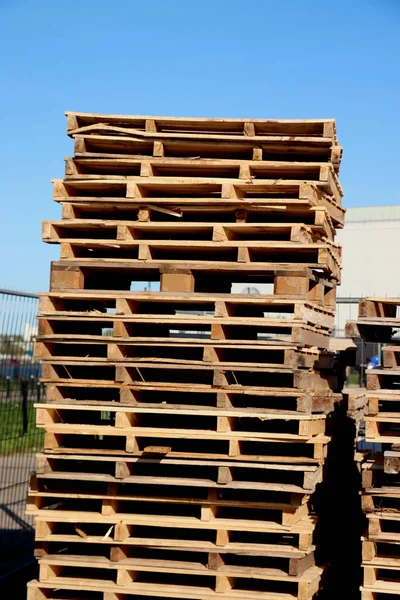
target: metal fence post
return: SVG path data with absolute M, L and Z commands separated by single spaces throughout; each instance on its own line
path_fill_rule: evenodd
M 22 415 L 23 427 L 23 431 L 25 434 L 28 430 L 28 382 L 25 380 L 21 379 L 20 381 L 22 400 Z

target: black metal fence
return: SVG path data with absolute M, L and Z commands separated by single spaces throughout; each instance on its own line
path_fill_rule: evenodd
M 360 339 L 353 340 L 357 348 L 356 357 L 356 366 L 352 368 L 348 379 L 347 384 L 359 385 L 361 387 L 365 387 L 366 383 L 366 369 L 371 357 L 377 355 L 381 360 L 381 343 L 365 342 Z M 362 297 L 338 297 L 336 307 L 335 328 L 333 333 L 333 337 L 345 338 L 345 325 L 348 320 L 357 320 L 359 303 Z
M 39 380 L 41 369 L 40 365 L 33 357 L 34 338 L 36 334 L 36 315 L 38 311 L 38 295 L 0 289 L 0 580 L 8 573 L 32 560 L 33 534 L 33 519 L 25 514 L 25 505 L 29 477 L 35 463 L 35 453 L 42 448 L 43 432 L 36 428 L 34 403 L 42 400 L 44 391 Z

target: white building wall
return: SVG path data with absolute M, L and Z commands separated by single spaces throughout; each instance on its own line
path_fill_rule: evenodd
M 343 229 L 338 231 L 337 240 L 343 247 L 343 262 L 342 281 L 338 291 L 338 296 L 342 297 L 357 296 L 400 296 L 400 220 L 386 221 L 348 222 Z
M 369 296 L 392 297 L 400 297 L 400 206 L 350 208 L 347 211 L 344 229 L 338 231 L 336 241 L 341 244 L 343 249 L 342 262 L 343 266 L 342 275 L 342 282 L 338 289 L 338 298 L 357 298 Z M 337 304 L 336 335 L 343 336 L 345 321 L 358 318 L 358 304 Z

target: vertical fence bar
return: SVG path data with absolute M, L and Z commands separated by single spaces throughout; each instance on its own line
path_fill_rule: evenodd
M 22 402 L 22 416 L 23 434 L 27 433 L 28 429 L 28 383 L 26 380 L 22 379 L 20 381 L 21 388 Z

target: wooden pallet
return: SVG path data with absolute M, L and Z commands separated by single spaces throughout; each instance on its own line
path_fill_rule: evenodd
M 121 563 L 121 565 L 133 566 L 137 560 L 174 560 L 178 566 L 177 561 L 181 562 L 183 571 L 187 567 L 197 564 L 197 569 L 201 566 L 222 575 L 229 569 L 237 573 L 256 574 L 263 574 L 268 575 L 271 569 L 275 569 L 283 574 L 298 577 L 302 575 L 311 567 L 315 566 L 314 552 L 312 551 L 307 554 L 299 551 L 285 551 L 267 552 L 259 555 L 248 553 L 234 554 L 221 550 L 217 552 L 202 551 L 188 548 L 184 550 L 165 548 L 116 545 L 107 545 L 106 543 L 92 544 L 75 543 L 68 546 L 68 555 L 82 556 L 84 560 L 88 560 L 91 556 L 99 557 L 107 563 Z M 51 555 L 57 555 L 62 547 L 60 543 L 54 542 L 39 543 L 35 553 L 37 558 L 51 558 Z
M 267 206 L 276 206 L 281 198 L 285 204 L 287 200 L 306 200 L 305 205 L 324 206 L 336 227 L 343 226 L 345 210 L 341 205 L 341 193 L 334 180 L 301 182 L 295 179 L 261 179 L 253 180 L 221 178 L 204 179 L 200 177 L 132 177 L 127 179 L 110 180 L 94 179 L 53 180 L 53 200 L 64 204 L 68 202 L 78 203 L 82 202 L 99 204 L 100 200 L 105 203 L 123 202 L 146 208 L 146 204 L 168 208 L 191 205 L 216 206 L 229 206 L 242 209 Z
M 288 296 L 281 298 L 272 296 L 228 294 L 210 295 L 180 292 L 128 292 L 124 293 L 106 292 L 89 292 L 84 289 L 65 293 L 57 292 L 40 295 L 39 313 L 45 316 L 86 317 L 84 318 L 100 317 L 106 319 L 117 319 L 121 317 L 131 317 L 135 315 L 139 318 L 154 315 L 159 317 L 163 315 L 179 319 L 186 315 L 201 322 L 205 317 L 236 319 L 239 324 L 245 324 L 273 319 L 271 325 L 283 320 L 315 326 L 331 332 L 334 322 L 334 314 L 330 308 L 316 304 L 312 301 Z
M 226 592 L 225 595 L 211 589 L 209 585 L 202 588 L 198 586 L 186 586 L 162 584 L 141 584 L 136 583 L 129 587 L 98 583 L 83 585 L 79 579 L 72 579 L 68 582 L 61 578 L 45 583 L 33 581 L 28 584 L 28 600 L 38 600 L 64 598 L 67 592 L 69 598 L 72 592 L 74 598 L 85 598 L 85 600 L 119 600 L 132 595 L 141 598 L 155 598 L 154 594 L 160 594 L 156 597 L 171 598 L 175 599 L 182 598 L 190 598 L 194 600 L 206 600 L 213 598 L 227 597 L 234 599 L 243 598 L 244 592 L 249 600 L 294 600 L 302 598 L 308 600 L 312 596 L 300 596 L 288 593 L 258 591 L 250 592 L 246 589 Z M 85 594 L 79 597 L 75 594 Z
M 325 435 L 325 415 L 284 415 L 263 413 L 240 416 L 240 410 L 235 413 L 228 411 L 217 414 L 199 409 L 178 411 L 166 408 L 161 414 L 157 409 L 104 405 L 83 405 L 72 403 L 37 405 L 37 425 L 45 429 L 44 449 L 53 451 L 78 453 L 97 452 L 129 453 L 139 455 L 150 453 L 182 456 L 181 451 L 186 452 L 187 457 L 219 458 L 223 456 L 271 462 L 277 453 L 297 450 L 297 457 L 323 458 L 325 445 L 330 440 Z M 313 446 L 313 453 L 309 456 L 307 449 L 308 444 Z M 200 456 L 196 440 L 202 440 Z M 257 448 L 261 455 L 256 457 L 252 448 Z M 290 460 L 295 460 L 290 452 Z
M 263 198 L 256 201 L 235 199 L 220 201 L 206 198 L 204 204 L 192 203 L 190 198 L 176 198 L 171 201 L 167 198 L 163 198 L 161 203 L 153 204 L 151 200 L 144 200 L 126 199 L 110 201 L 106 198 L 86 202 L 81 198 L 76 200 L 67 198 L 59 201 L 62 209 L 62 221 L 64 225 L 64 234 L 69 221 L 79 221 L 91 222 L 102 221 L 105 225 L 105 234 L 110 226 L 108 222 L 118 220 L 119 225 L 151 227 L 152 226 L 169 227 L 173 230 L 177 227 L 187 228 L 193 235 L 196 230 L 198 236 L 202 230 L 207 235 L 204 226 L 214 222 L 215 238 L 221 237 L 220 226 L 232 236 L 231 231 L 240 233 L 257 226 L 294 224 L 298 226 L 302 225 L 308 227 L 313 234 L 323 236 L 332 240 L 335 233 L 335 228 L 340 226 L 342 219 L 341 211 L 320 191 L 315 196 L 313 188 L 305 198 L 293 198 L 279 197 Z M 42 230 L 46 237 L 55 233 L 46 227 Z M 332 213 L 335 217 L 335 221 L 331 218 Z
M 137 264 L 134 269 L 120 263 L 111 271 L 109 263 L 100 267 L 79 266 L 62 261 L 51 263 L 50 283 L 51 293 L 86 293 L 99 293 L 99 289 L 109 293 L 111 298 L 120 293 L 132 298 L 135 294 L 129 291 L 132 283 L 139 284 L 144 281 L 160 287 L 160 292 L 194 294 L 197 299 L 197 294 L 224 295 L 227 301 L 231 293 L 232 285 L 239 281 L 241 285 L 256 285 L 260 283 L 271 285 L 275 295 L 311 301 L 319 306 L 333 308 L 336 296 L 336 283 L 306 268 L 288 269 L 270 269 L 257 274 L 252 267 L 251 272 L 241 269 L 240 264 L 236 273 L 226 270 L 216 272 L 210 271 L 203 273 L 201 269 L 194 270 L 163 266 Z
M 46 497 L 37 494 L 28 496 L 28 507 L 27 514 L 39 518 L 43 517 L 48 519 L 68 516 L 72 518 L 78 513 L 80 519 L 87 517 L 101 520 L 103 515 L 111 515 L 117 520 L 124 520 L 128 518 L 145 517 L 152 519 L 156 522 L 170 518 L 177 519 L 196 519 L 207 524 L 211 527 L 226 523 L 227 519 L 235 523 L 235 526 L 248 526 L 250 522 L 257 525 L 262 524 L 281 526 L 289 532 L 298 523 L 308 515 L 307 511 L 305 506 L 302 515 L 300 510 L 296 513 L 292 513 L 292 519 L 286 521 L 283 517 L 283 509 L 277 505 L 272 509 L 249 508 L 244 505 L 237 507 L 221 507 L 180 503 L 161 503 L 144 501 L 140 502 L 135 495 L 135 500 L 122 500 L 118 498 L 83 497 L 70 495 L 66 498 L 66 493 L 47 493 Z
M 225 564 L 248 565 L 252 563 L 259 567 L 260 563 L 278 566 L 290 575 L 300 575 L 315 563 L 314 552 L 316 547 L 311 545 L 309 550 L 303 551 L 292 545 L 296 534 L 285 534 L 285 542 L 281 544 L 257 544 L 255 538 L 253 543 L 240 543 L 229 541 L 224 545 L 223 535 L 217 533 L 219 545 L 212 540 L 216 539 L 214 534 L 208 539 L 207 534 L 202 541 L 200 534 L 190 540 L 190 532 L 186 539 L 180 539 L 178 543 L 171 541 L 172 546 L 169 546 L 167 530 L 151 530 L 165 537 L 158 539 L 150 538 L 146 544 L 146 539 L 136 537 L 134 541 L 126 540 L 122 542 L 113 539 L 114 526 L 107 537 L 101 533 L 105 527 L 100 524 L 83 525 L 86 532 L 77 523 L 70 528 L 70 533 L 64 534 L 56 533 L 58 527 L 57 522 L 42 521 L 44 528 L 35 544 L 35 557 L 40 558 L 49 554 L 56 554 L 68 547 L 69 552 L 88 556 L 92 554 L 103 556 L 117 563 L 131 556 L 140 556 L 144 553 L 156 551 L 199 553 L 206 555 L 215 563 L 220 555 Z M 90 530 L 90 536 L 86 533 Z M 94 535 L 95 530 L 98 535 Z
M 360 425 L 364 418 L 365 413 L 368 402 L 367 396 L 365 390 L 361 388 L 359 389 L 352 390 L 352 388 L 346 388 L 343 393 L 344 397 L 344 401 L 346 404 L 346 412 L 347 416 L 355 422 L 357 427 Z
M 276 411 L 293 413 L 297 412 L 306 414 L 317 413 L 330 413 L 342 399 L 341 394 L 306 392 L 298 390 L 288 391 L 277 390 L 266 393 L 247 388 L 233 392 L 215 389 L 209 390 L 196 389 L 188 391 L 178 386 L 156 386 L 130 385 L 114 383 L 86 384 L 76 380 L 72 382 L 50 383 L 46 384 L 46 396 L 47 402 L 59 402 L 75 400 L 89 404 L 93 403 L 100 404 L 104 402 L 118 402 L 135 406 L 147 406 L 162 409 L 166 407 L 173 408 L 215 408 L 215 410 L 233 408 L 239 408 L 244 412 L 256 412 L 262 409 L 271 413 Z
M 356 321 L 346 321 L 345 330 L 346 337 L 362 339 L 367 342 L 378 343 L 382 343 L 395 342 L 394 336 L 397 336 L 397 331 L 400 326 L 400 319 L 377 319 L 360 319 Z
M 114 315 L 105 318 L 101 316 L 78 317 L 57 315 L 49 317 L 38 317 L 39 325 L 39 341 L 59 342 L 79 338 L 86 341 L 90 335 L 92 340 L 104 343 L 104 337 L 110 337 L 106 343 L 118 342 L 128 344 L 133 340 L 143 344 L 159 343 L 166 344 L 171 342 L 180 343 L 206 344 L 211 347 L 216 342 L 222 342 L 226 347 L 242 345 L 244 348 L 256 344 L 262 349 L 278 347 L 313 347 L 324 349 L 329 348 L 329 332 L 288 319 L 222 318 L 204 316 L 202 319 L 196 316 L 186 315 L 167 316 L 145 315 L 127 317 Z
M 367 456 L 361 465 L 362 475 L 362 486 L 364 490 L 373 491 L 377 488 L 381 488 L 385 484 L 384 482 L 388 480 L 384 473 L 383 464 L 383 457 L 381 453 L 377 453 L 370 456 Z
M 225 369 L 205 364 L 195 366 L 179 364 L 143 362 L 138 361 L 101 363 L 81 358 L 61 362 L 49 358 L 43 364 L 41 380 L 46 383 L 54 383 L 74 380 L 78 380 L 82 383 L 97 383 L 118 382 L 124 384 L 140 385 L 144 388 L 149 385 L 167 387 L 179 386 L 187 391 L 211 391 L 216 388 L 225 391 L 245 391 L 249 389 L 263 391 L 267 396 L 270 391 L 292 392 L 296 389 L 304 391 L 330 392 L 336 390 L 337 382 L 336 377 L 330 373 L 308 371 L 304 369 L 294 369 L 280 365 L 276 367 L 261 366 L 257 367 L 242 365 Z
M 177 268 L 221 270 L 235 268 L 239 264 L 241 268 L 255 271 L 275 269 L 282 269 L 282 265 L 323 270 L 326 275 L 340 282 L 340 264 L 335 247 L 328 243 L 305 244 L 294 242 L 226 242 L 176 241 L 158 240 L 142 242 L 137 240 L 112 242 L 76 240 L 72 243 L 61 243 L 60 262 L 76 263 L 82 266 L 97 266 L 108 263 L 114 265 L 121 263 L 132 269 L 138 264 L 146 266 L 154 265 L 158 268 L 173 264 Z
M 400 566 L 396 560 L 390 561 L 390 563 L 388 560 L 384 562 L 378 560 L 377 563 L 369 564 L 363 564 L 364 580 L 364 587 L 374 589 L 376 586 L 380 589 L 387 589 L 387 591 L 392 591 L 397 594 L 400 594 Z
M 396 561 L 397 566 L 400 564 L 400 547 L 398 542 L 378 542 L 369 540 L 362 536 L 362 562 L 367 565 L 372 564 L 377 564 L 388 565 L 392 564 L 392 561 Z
M 66 198 L 75 198 L 84 196 L 102 198 L 135 198 L 192 197 L 211 197 L 224 199 L 245 198 L 254 194 L 279 194 L 282 188 L 283 193 L 287 195 L 291 192 L 298 190 L 300 185 L 307 185 L 322 191 L 332 198 L 333 202 L 340 206 L 343 192 L 331 166 L 324 166 L 314 171 L 315 179 L 301 179 L 289 171 L 287 179 L 264 168 L 264 172 L 254 168 L 243 170 L 244 177 L 235 176 L 231 177 L 204 177 L 195 164 L 193 168 L 197 174 L 193 176 L 180 175 L 172 176 L 159 176 L 151 174 L 151 166 L 148 162 L 144 167 L 147 174 L 105 179 L 100 177 L 89 179 L 84 176 L 72 179 L 53 179 L 54 193 L 53 199 L 57 201 Z
M 313 269 L 320 269 L 329 275 L 338 279 L 341 265 L 339 261 L 337 247 L 328 242 L 308 243 L 285 241 L 236 241 L 232 240 L 219 242 L 195 240 L 120 240 L 116 242 L 112 240 L 98 240 L 72 239 L 61 242 L 60 260 L 68 260 L 83 259 L 94 263 L 99 260 L 108 261 L 128 261 L 134 266 L 137 261 L 154 262 L 161 265 L 171 262 L 175 264 L 185 264 L 189 269 L 194 265 L 218 262 L 230 264 L 234 263 L 265 264 L 270 265 L 274 263 L 301 264 Z
M 110 312 L 120 315 L 145 314 L 158 314 L 163 312 L 173 315 L 178 311 L 199 311 L 218 316 L 259 317 L 265 314 L 272 316 L 280 315 L 291 319 L 302 320 L 306 324 L 314 324 L 330 330 L 334 317 L 334 313 L 328 298 L 323 303 L 318 294 L 308 299 L 309 288 L 303 294 L 300 284 L 314 285 L 312 292 L 320 285 L 329 286 L 329 282 L 315 280 L 307 274 L 278 275 L 277 286 L 287 287 L 287 296 L 277 292 L 272 295 L 226 293 L 210 294 L 169 290 L 164 292 L 122 291 L 98 291 L 84 290 L 57 291 L 39 294 L 39 313 L 45 315 L 62 314 L 76 316 L 106 315 Z M 190 279 L 190 273 L 183 271 L 174 274 L 178 278 L 185 279 L 184 274 Z M 289 294 L 291 283 L 295 289 Z M 331 286 L 327 288 L 332 292 L 336 290 Z
M 108 137 L 115 132 L 111 130 L 120 128 L 127 141 L 132 139 L 145 140 L 153 134 L 157 134 L 166 139 L 180 139 L 185 140 L 210 139 L 215 147 L 219 148 L 217 142 L 231 141 L 235 144 L 243 141 L 252 142 L 254 137 L 261 142 L 263 138 L 270 139 L 277 139 L 280 143 L 290 140 L 303 139 L 310 146 L 318 141 L 331 145 L 337 146 L 336 122 L 332 119 L 322 120 L 273 120 L 251 119 L 222 119 L 167 117 L 155 117 L 112 115 L 98 115 L 86 113 L 67 112 L 67 132 L 69 136 L 74 137 L 85 134 L 90 135 L 100 134 Z
M 203 158 L 155 157 L 144 156 L 138 157 L 116 157 L 110 154 L 106 157 L 66 158 L 65 181 L 84 180 L 95 180 L 120 181 L 124 179 L 129 180 L 133 177 L 167 177 L 172 179 L 181 178 L 202 178 L 206 180 L 222 179 L 251 181 L 264 180 L 276 180 L 310 182 L 320 185 L 322 189 L 334 196 L 335 200 L 344 194 L 339 181 L 331 164 L 314 162 L 246 160 L 218 159 Z
M 400 392 L 400 369 L 391 368 L 389 369 L 376 368 L 367 370 L 366 374 L 367 378 L 367 391 L 384 390 L 393 390 L 396 392 Z
M 67 133 L 75 139 L 75 154 L 100 153 L 144 154 L 156 156 L 200 156 L 213 158 L 226 157 L 247 157 L 255 160 L 270 159 L 313 160 L 322 160 L 330 162 L 339 170 L 342 148 L 338 146 L 335 123 L 331 121 L 311 123 L 282 121 L 240 120 L 204 120 L 157 117 L 142 118 L 144 117 L 118 118 L 112 114 L 108 120 L 101 115 L 88 115 L 67 112 Z
M 384 485 L 376 489 L 372 488 L 368 488 L 362 496 L 362 508 L 365 513 L 387 514 L 400 512 L 400 487 L 395 485 L 391 486 L 390 485 L 384 486 Z M 376 485 L 379 486 L 379 480 Z
M 399 473 L 399 454 L 398 450 L 392 451 L 386 450 L 382 453 L 373 455 L 364 462 L 362 466 L 362 474 L 363 487 L 370 493 L 385 493 L 396 494 L 400 490 L 398 477 L 396 477 Z
M 380 511 L 373 513 L 367 513 L 368 523 L 368 539 L 372 541 L 381 542 L 398 542 L 400 539 L 400 515 L 397 511 L 391 512 L 381 512 Z
M 270 439 L 288 436 L 294 436 L 304 440 L 308 440 L 325 432 L 326 424 L 326 416 L 321 414 L 312 415 L 271 413 L 262 410 L 252 413 L 244 413 L 239 409 L 227 409 L 218 411 L 205 409 L 181 409 L 165 408 L 161 415 L 158 408 L 132 406 L 124 406 L 106 403 L 100 405 L 71 402 L 45 404 L 41 403 L 35 404 L 37 411 L 37 424 L 42 426 L 49 425 L 66 424 L 86 426 L 92 424 L 110 429 L 151 429 L 155 428 L 174 431 L 177 435 L 181 430 L 182 424 L 186 422 L 185 432 L 205 432 L 210 436 L 220 433 L 226 433 L 241 437 L 246 434 L 264 439 Z
M 117 592 L 131 589 L 140 593 L 142 587 L 154 594 L 159 587 L 158 595 L 172 587 L 177 587 L 180 594 L 191 593 L 193 598 L 197 598 L 195 587 L 198 587 L 197 593 L 205 597 L 214 591 L 228 597 L 243 597 L 243 593 L 247 593 L 249 598 L 263 597 L 263 591 L 268 594 L 266 598 L 271 597 L 269 593 L 275 593 L 278 600 L 285 592 L 293 593 L 296 598 L 307 600 L 317 591 L 321 572 L 318 567 L 311 567 L 300 576 L 291 576 L 279 569 L 266 569 L 254 570 L 250 573 L 244 569 L 226 566 L 224 570 L 219 570 L 200 563 L 165 559 L 132 559 L 116 563 L 102 557 L 73 555 L 64 556 L 50 555 L 39 560 L 40 568 L 40 582 L 68 584 L 70 577 L 73 582 L 79 582 L 79 575 L 90 572 L 93 584 L 101 590 L 111 584 Z
M 114 454 L 120 456 L 131 455 L 135 456 L 166 455 L 171 458 L 234 459 L 245 461 L 263 462 L 274 461 L 290 463 L 302 462 L 319 463 L 324 461 L 327 455 L 327 445 L 330 438 L 321 434 L 308 439 L 292 434 L 268 434 L 268 438 L 228 433 L 191 433 L 189 438 L 185 430 L 177 434 L 156 428 L 140 430 L 140 437 L 135 435 L 130 427 L 125 430 L 103 426 L 82 427 L 69 425 L 56 424 L 46 426 L 44 445 L 46 451 L 63 454 L 75 454 L 84 453 L 96 455 Z M 202 440 L 201 445 L 197 440 Z
M 72 244 L 76 242 L 111 244 L 120 244 L 122 248 L 134 241 L 138 243 L 152 245 L 155 241 L 172 240 L 184 242 L 186 246 L 191 242 L 205 242 L 215 248 L 229 248 L 228 243 L 235 241 L 238 247 L 246 247 L 246 242 L 250 245 L 255 242 L 259 243 L 261 247 L 267 247 L 273 242 L 278 244 L 283 242 L 300 243 L 324 242 L 334 250 L 340 259 L 340 247 L 332 242 L 333 234 L 326 223 L 319 225 L 309 225 L 293 222 L 253 223 L 216 223 L 181 222 L 179 219 L 177 223 L 153 221 L 135 221 L 103 219 L 70 219 L 58 221 L 42 221 L 42 240 L 48 243 L 67 243 Z M 319 214 L 314 210 L 313 215 Z
M 396 453 L 385 452 L 378 453 L 370 456 L 362 463 L 362 487 L 369 493 L 383 493 L 396 494 L 396 489 L 400 490 L 400 488 L 396 488 L 398 482 L 398 478 L 394 476 L 398 474 L 398 464 L 396 458 Z
M 308 300 L 286 298 L 281 301 L 256 294 L 230 295 L 221 294 L 218 298 L 212 295 L 207 297 L 203 294 L 189 294 L 169 292 L 121 292 L 119 297 L 115 298 L 115 292 L 110 292 L 108 298 L 98 293 L 85 293 L 82 289 L 71 293 L 55 292 L 50 295 L 42 295 L 40 302 L 40 313 L 50 316 L 78 316 L 90 318 L 94 316 L 112 319 L 135 316 L 139 319 L 154 316 L 182 319 L 186 317 L 200 321 L 205 318 L 228 319 L 236 319 L 236 323 L 244 325 L 254 322 L 276 323 L 292 321 L 295 323 L 312 324 L 328 331 L 332 330 L 333 316 L 331 309 Z
M 262 491 L 267 498 L 266 492 L 284 492 L 290 494 L 309 494 L 322 479 L 322 466 L 309 464 L 286 464 L 270 462 L 265 464 L 224 461 L 212 462 L 214 461 L 171 459 L 159 456 L 155 457 L 139 458 L 133 457 L 119 458 L 111 456 L 95 457 L 89 455 L 64 456 L 40 453 L 37 457 L 36 473 L 46 479 L 79 478 L 82 482 L 92 472 L 94 482 L 99 474 L 99 480 L 108 483 L 141 484 L 150 486 L 155 485 L 184 488 L 213 488 L 224 491 L 243 490 Z
M 304 508 L 303 515 L 298 514 L 298 518 L 293 518 L 291 523 L 283 523 L 282 509 L 277 508 L 269 510 L 242 507 L 213 509 L 213 506 L 188 505 L 183 503 L 171 503 L 143 502 L 127 500 L 104 498 L 79 498 L 67 497 L 54 493 L 44 497 L 33 495 L 28 496 L 28 507 L 27 514 L 38 518 L 43 517 L 49 518 L 68 515 L 72 517 L 78 513 L 80 519 L 85 516 L 100 519 L 104 515 L 112 515 L 117 520 L 124 520 L 131 517 L 144 516 L 156 522 L 170 518 L 196 519 L 209 524 L 216 525 L 220 523 L 226 523 L 227 517 L 238 526 L 246 526 L 251 522 L 281 525 L 289 532 L 291 528 L 307 516 L 307 512 Z
M 247 137 L 268 135 L 326 137 L 332 142 L 337 142 L 336 131 L 336 123 L 334 119 L 315 119 L 301 120 L 222 118 L 145 116 L 109 115 L 79 112 L 67 111 L 67 132 L 71 137 L 76 134 L 75 130 L 83 127 L 109 125 L 126 127 L 135 130 L 128 133 L 145 132 L 156 132 L 189 134 L 191 132 L 195 134 L 216 135 L 221 134 Z
M 55 339 L 65 356 L 40 356 L 43 361 L 42 377 L 44 381 L 68 379 L 110 381 L 133 384 L 138 381 L 144 384 L 159 385 L 181 385 L 189 390 L 189 386 L 205 388 L 215 387 L 229 390 L 253 388 L 267 392 L 276 390 L 289 391 L 295 388 L 305 391 L 309 389 L 318 392 L 336 391 L 337 379 L 332 369 L 320 370 L 311 370 L 318 362 L 311 363 L 309 367 L 297 364 L 296 366 L 279 362 L 279 347 L 272 346 L 269 356 L 271 363 L 256 363 L 238 362 L 234 364 L 226 364 L 218 362 L 195 361 L 186 363 L 178 358 L 182 353 L 170 353 L 170 347 L 166 346 L 171 358 L 159 359 L 149 356 L 143 358 L 130 356 L 130 346 L 122 346 L 122 357 L 116 344 L 108 344 L 110 358 L 90 357 L 92 346 L 85 344 L 79 345 L 73 340 L 72 351 L 68 344 L 72 338 L 65 340 L 61 335 Z M 272 362 L 277 355 L 276 363 Z
M 60 511 L 73 515 L 75 510 L 82 514 L 97 516 L 104 514 L 112 514 L 119 519 L 123 519 L 132 514 L 146 514 L 156 520 L 167 516 L 184 517 L 191 516 L 206 522 L 214 521 L 219 522 L 224 515 L 229 514 L 238 524 L 252 520 L 279 524 L 289 529 L 303 518 L 308 515 L 307 504 L 299 506 L 274 503 L 235 502 L 239 506 L 224 504 L 203 503 L 198 499 L 198 504 L 185 502 L 179 498 L 168 503 L 168 495 L 161 503 L 145 497 L 138 492 L 126 497 L 125 495 L 112 497 L 99 493 L 86 494 L 82 497 L 80 492 L 74 492 L 79 487 L 76 480 L 70 482 L 72 492 L 30 492 L 28 497 L 26 514 L 40 517 L 44 510 L 47 517 L 53 516 L 57 517 Z M 263 504 L 268 508 L 260 508 L 258 504 Z
M 398 444 L 400 439 L 399 435 L 400 421 L 397 417 L 393 417 L 380 414 L 376 416 L 365 416 L 365 437 L 367 441 L 371 441 L 375 443 L 394 444 Z
M 392 417 L 400 416 L 397 410 L 397 405 L 396 403 L 400 401 L 400 390 L 392 389 L 377 389 L 367 391 L 366 396 L 369 416 L 376 416 L 378 415 Z M 376 380 L 372 380 L 372 382 L 370 377 L 370 384 L 376 385 Z M 378 386 L 379 384 L 379 378 L 378 380 Z
M 399 542 L 377 542 L 363 539 L 363 547 L 364 589 L 373 591 L 368 591 L 365 596 L 368 600 L 373 599 L 385 598 L 390 594 L 394 594 L 398 595 L 399 585 L 397 581 L 398 577 L 397 573 L 400 568 L 400 549 Z M 380 592 L 385 595 L 380 596 Z
M 65 179 L 120 179 L 133 176 L 161 176 L 178 177 L 185 176 L 193 177 L 243 179 L 267 179 L 271 178 L 288 179 L 297 179 L 303 181 L 314 180 L 327 181 L 331 177 L 339 188 L 340 185 L 332 165 L 324 161 L 293 161 L 289 160 L 279 161 L 236 158 L 185 157 L 151 156 L 147 154 L 127 154 L 122 156 L 110 152 L 94 156 L 89 153 L 85 156 L 66 157 L 65 162 Z M 88 139 L 82 136 L 83 140 Z
M 354 322 L 348 322 L 346 336 L 365 339 L 365 341 L 390 342 L 397 329 L 400 328 L 399 308 L 400 302 L 400 298 L 367 298 L 359 302 L 359 313 L 358 320 Z M 395 345 L 383 351 L 386 353 L 385 366 L 396 367 L 397 363 L 395 354 L 397 350 Z
M 400 298 L 377 298 L 367 297 L 359 302 L 359 318 L 364 320 L 370 320 L 374 322 L 377 320 L 383 323 L 384 319 L 392 320 L 396 320 L 398 313 L 398 308 L 400 305 Z
M 181 482 L 179 478 L 162 477 L 152 480 L 150 475 L 131 474 L 130 464 L 123 461 L 116 461 L 116 475 L 100 472 L 100 468 L 85 472 L 85 466 L 91 463 L 83 457 L 73 471 L 55 471 L 56 459 L 53 455 L 48 463 L 53 470 L 45 472 L 38 471 L 37 476 L 31 478 L 27 507 L 27 511 L 37 514 L 37 510 L 72 510 L 85 511 L 95 514 L 115 514 L 122 518 L 131 512 L 142 512 L 157 515 L 162 514 L 166 515 L 195 516 L 204 521 L 211 521 L 228 515 L 237 520 L 255 519 L 274 522 L 283 526 L 290 527 L 309 514 L 308 500 L 311 490 L 304 490 L 297 484 L 280 482 L 279 469 L 274 482 L 267 482 L 262 486 L 257 481 L 253 487 L 247 482 L 228 481 L 224 484 L 221 479 L 217 482 L 194 477 L 185 479 Z M 37 464 L 43 468 L 43 456 Z M 65 469 L 74 467 L 67 462 Z M 307 472 L 310 481 L 312 472 Z M 293 469 L 293 476 L 299 475 Z M 290 476 L 285 477 L 290 482 Z M 220 473 L 226 473 L 221 469 Z M 289 491 L 294 489 L 298 492 Z
M 216 342 L 204 344 L 200 338 L 199 343 L 176 341 L 172 339 L 169 343 L 160 344 L 155 342 L 137 342 L 131 338 L 122 343 L 115 336 L 110 336 L 70 335 L 66 338 L 55 336 L 41 336 L 35 340 L 35 357 L 41 360 L 48 360 L 61 362 L 75 359 L 79 361 L 85 358 L 103 364 L 120 362 L 125 363 L 133 362 L 171 363 L 198 366 L 205 364 L 213 368 L 233 368 L 245 365 L 256 368 L 263 367 L 285 367 L 296 370 L 300 368 L 314 370 L 334 371 L 334 355 L 328 352 L 317 352 L 313 349 L 308 350 L 300 350 L 277 345 L 263 346 L 252 344 L 245 345 L 237 344 L 228 345 Z
M 212 292 L 229 293 L 233 284 L 252 287 L 258 284 L 272 284 L 280 274 L 285 273 L 286 280 L 297 280 L 299 285 L 297 291 L 293 281 L 292 293 L 297 294 L 308 293 L 303 291 L 307 273 L 321 270 L 321 264 L 310 268 L 309 263 L 283 262 L 222 262 L 208 263 L 204 261 L 191 262 L 190 268 L 179 261 L 139 261 L 135 262 L 116 260 L 101 261 L 100 259 L 93 261 L 82 259 L 56 261 L 52 262 L 51 283 L 51 291 L 69 291 L 81 289 L 95 290 L 97 289 L 119 291 L 129 291 L 131 284 L 140 285 L 145 281 L 157 286 L 162 283 L 162 291 L 180 291 L 187 292 L 196 291 L 204 293 Z M 329 280 L 331 275 L 324 274 L 325 280 L 331 281 L 331 290 L 340 282 L 336 276 Z M 179 285 L 183 284 L 181 275 L 185 275 L 185 287 L 173 287 L 178 284 L 177 277 L 179 274 Z M 141 289 L 147 289 L 147 285 Z
M 256 142 L 254 138 L 248 141 L 247 137 L 214 141 L 203 138 L 180 139 L 176 137 L 167 139 L 129 137 L 117 134 L 103 135 L 89 132 L 73 133 L 74 143 L 74 154 L 76 158 L 146 158 L 150 161 L 153 157 L 196 160 L 209 160 L 252 161 L 252 163 L 260 161 L 277 162 L 314 162 L 322 164 L 332 164 L 336 174 L 339 170 L 342 148 L 336 144 L 332 146 L 331 141 L 312 139 L 307 141 L 303 138 L 294 139 L 273 137 Z
M 290 528 L 272 521 L 256 519 L 241 520 L 229 519 L 219 519 L 204 521 L 192 516 L 173 516 L 169 515 L 155 519 L 153 515 L 131 514 L 122 520 L 114 515 L 100 515 L 84 513 L 77 511 L 58 511 L 57 517 L 51 512 L 42 510 L 36 520 L 36 539 L 45 542 L 70 542 L 103 543 L 130 545 L 144 547 L 173 548 L 183 550 L 187 548 L 215 551 L 224 548 L 226 552 L 238 553 L 255 551 L 256 556 L 260 552 L 291 552 L 294 548 L 304 553 L 313 551 L 312 539 L 317 519 L 311 517 L 306 517 L 293 524 Z
M 234 267 L 229 263 L 218 264 L 216 269 L 197 262 L 192 269 L 186 269 L 177 263 L 166 264 L 137 262 L 134 266 L 126 262 L 87 262 L 83 259 L 79 261 L 61 261 L 52 263 L 51 276 L 51 292 L 82 290 L 109 290 L 113 293 L 129 291 L 132 285 L 142 286 L 146 289 L 149 282 L 156 286 L 160 285 L 162 291 L 171 292 L 230 293 L 232 285 L 236 284 L 253 287 L 259 284 L 274 284 L 277 293 L 303 295 L 321 305 L 325 305 L 327 297 L 335 294 L 336 280 L 330 281 L 325 277 L 316 286 L 308 274 L 313 273 L 306 265 L 296 264 L 265 264 L 261 267 L 259 263 L 236 263 Z M 328 307 L 333 306 L 329 297 Z M 146 281 L 147 285 L 142 284 Z

